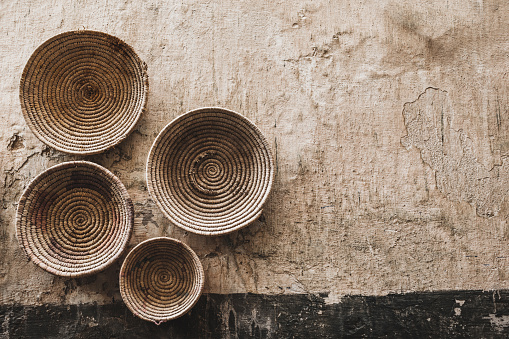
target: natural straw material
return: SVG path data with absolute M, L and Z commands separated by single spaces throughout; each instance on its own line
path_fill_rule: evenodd
M 120 289 L 123 300 L 131 311 L 137 316 L 145 320 L 152 321 L 157 324 L 180 317 L 190 310 L 198 300 L 202 292 L 204 280 L 204 272 L 200 260 L 191 248 L 178 240 L 164 237 L 160 237 L 147 240 L 139 244 L 127 255 L 120 272 Z
M 56 275 L 76 277 L 95 273 L 106 268 L 120 256 L 129 240 L 132 231 L 134 216 L 133 205 L 127 191 L 119 179 L 106 169 L 94 163 L 83 161 L 75 161 L 60 164 L 50 168 L 35 178 L 26 189 L 20 199 L 17 210 L 16 230 L 19 243 L 29 258 L 42 268 Z
M 268 143 L 258 128 L 246 118 L 235 112 L 220 108 L 203 108 L 191 111 L 175 119 L 163 129 L 157 137 L 150 151 L 147 164 L 147 183 L 150 194 L 167 217 L 178 226 L 195 233 L 206 235 L 217 235 L 234 231 L 251 223 L 259 217 L 264 203 L 271 189 L 274 174 L 272 157 Z
M 36 136 L 43 142 L 60 151 L 76 154 L 94 154 L 99 153 L 121 142 L 133 129 L 145 107 L 148 88 L 148 78 L 146 72 L 146 65 L 141 61 L 132 48 L 118 38 L 104 33 L 92 31 L 74 31 L 60 34 L 44 42 L 32 55 L 26 65 L 21 78 L 20 89 L 20 98 L 22 111 L 27 123 Z

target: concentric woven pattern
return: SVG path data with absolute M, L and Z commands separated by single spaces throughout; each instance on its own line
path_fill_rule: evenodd
M 50 168 L 35 178 L 24 192 L 18 204 L 16 226 L 18 240 L 28 257 L 45 270 L 57 275 L 77 277 L 94 273 L 104 269 L 112 263 L 120 256 L 129 240 L 132 230 L 134 218 L 133 205 L 125 187 L 111 172 L 96 164 L 84 161 L 76 161 L 63 163 Z
M 236 230 L 249 224 L 260 216 L 264 203 L 271 189 L 274 174 L 272 157 L 268 143 L 258 128 L 247 119 L 235 112 L 220 108 L 202 108 L 187 113 L 179 117 L 166 126 L 157 137 L 150 151 L 147 164 L 147 182 L 149 191 L 157 204 L 169 219 L 178 226 L 195 233 L 207 235 L 218 235 Z
M 148 80 L 145 64 L 141 61 L 132 48 L 118 38 L 104 33 L 92 31 L 74 31 L 60 34 L 44 42 L 32 55 L 25 66 L 20 85 L 20 98 L 22 110 L 27 123 L 36 136 L 47 145 L 64 152 L 76 154 L 97 154 L 121 142 L 133 129 L 145 107 L 148 88 Z
M 164 237 L 148 239 L 136 246 L 127 256 L 122 266 L 120 274 L 120 289 L 123 300 L 131 311 L 137 316 L 143 319 L 159 323 L 180 317 L 190 310 L 198 300 L 202 292 L 204 280 L 204 273 L 200 260 L 191 248 L 178 240 Z

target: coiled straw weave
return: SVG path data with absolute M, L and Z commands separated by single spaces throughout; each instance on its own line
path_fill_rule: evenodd
M 121 142 L 133 129 L 145 107 L 148 88 L 148 80 L 145 64 L 141 61 L 132 48 L 118 38 L 104 33 L 92 31 L 74 31 L 60 34 L 44 42 L 32 55 L 25 66 L 20 82 L 20 99 L 22 111 L 27 123 L 35 135 L 43 142 L 60 151 L 76 154 L 94 154 L 99 153 Z
M 167 217 L 178 226 L 195 233 L 206 235 L 216 235 L 231 232 L 249 224 L 260 216 L 263 205 L 271 189 L 274 175 L 273 160 L 268 143 L 260 131 L 252 122 L 235 112 L 220 108 L 203 108 L 191 111 L 175 119 L 162 130 L 154 142 L 149 154 L 147 164 L 147 183 L 150 194 Z
M 157 324 L 180 317 L 190 310 L 198 300 L 202 292 L 204 280 L 204 272 L 200 260 L 191 248 L 178 240 L 164 237 L 160 237 L 147 240 L 139 244 L 127 255 L 120 272 L 120 289 L 123 300 L 131 311 L 137 316 L 145 320 L 152 321 Z
M 29 258 L 42 268 L 56 275 L 76 277 L 91 274 L 104 269 L 116 260 L 122 253 L 130 237 L 134 219 L 133 205 L 125 188 L 118 178 L 106 169 L 96 164 L 85 161 L 75 161 L 60 164 L 50 168 L 35 178 L 21 196 L 17 210 L 16 230 L 19 243 Z

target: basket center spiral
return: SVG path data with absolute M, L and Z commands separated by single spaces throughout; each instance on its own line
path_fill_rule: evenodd
M 158 278 L 159 278 L 158 281 L 163 284 L 166 284 L 171 281 L 170 274 L 166 271 L 164 271 L 159 273 Z
M 59 241 L 55 243 L 63 248 L 72 246 L 72 244 L 85 246 L 91 250 L 100 242 L 103 241 L 104 233 L 103 229 L 110 226 L 110 221 L 113 219 L 111 203 L 95 191 L 83 187 L 76 188 L 58 197 L 50 206 L 48 210 L 51 214 L 49 216 L 49 223 L 55 226 L 51 228 L 53 238 Z M 89 254 L 83 253 L 86 257 Z
M 207 195 L 214 196 L 218 195 L 227 190 L 230 182 L 235 181 L 233 177 L 236 173 L 236 171 L 232 171 L 229 167 L 225 165 L 225 159 L 217 151 L 207 151 L 200 154 L 192 161 L 190 171 L 190 181 L 192 186 L 198 191 Z
M 96 85 L 92 83 L 87 83 L 83 85 L 78 89 L 78 94 L 83 102 L 94 102 L 98 97 L 100 92 Z

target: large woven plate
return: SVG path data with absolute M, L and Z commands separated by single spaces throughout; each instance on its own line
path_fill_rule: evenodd
M 178 226 L 195 233 L 207 235 L 218 235 L 239 229 L 249 224 L 260 216 L 263 205 L 271 189 L 274 174 L 272 157 L 267 141 L 257 127 L 247 119 L 235 112 L 220 108 L 203 108 L 191 111 L 177 118 L 165 127 L 156 138 L 148 156 L 147 169 L 147 181 L 149 192 L 166 216 Z
M 191 248 L 178 240 L 164 237 L 148 239 L 139 244 L 127 255 L 120 272 L 120 289 L 123 300 L 131 311 L 137 316 L 143 319 L 159 323 L 180 317 L 191 309 L 198 300 L 202 292 L 204 280 L 204 273 L 200 260 Z
M 28 257 L 45 270 L 57 275 L 77 277 L 94 273 L 104 269 L 116 260 L 123 251 L 130 237 L 134 218 L 133 205 L 125 188 L 118 178 L 106 169 L 94 163 L 83 161 L 63 163 L 50 168 L 35 178 L 29 185 L 20 199 L 17 210 L 16 228 L 18 240 Z
M 74 31 L 60 34 L 44 42 L 32 55 L 25 66 L 20 83 L 20 99 L 22 111 L 26 121 L 33 132 L 41 141 L 54 148 L 64 152 L 76 154 L 97 154 L 121 142 L 133 129 L 145 107 L 148 87 L 148 80 L 145 64 L 141 61 L 132 48 L 118 38 L 104 33 L 92 31 Z

